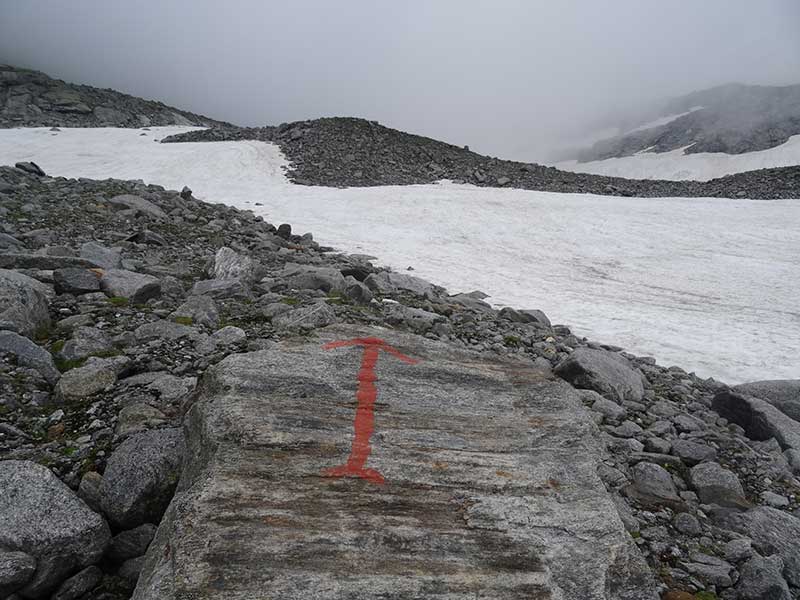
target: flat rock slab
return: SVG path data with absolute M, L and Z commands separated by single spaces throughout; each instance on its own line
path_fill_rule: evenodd
M 595 428 L 571 386 L 514 359 L 492 360 L 419 337 L 379 328 L 333 326 L 320 331 L 320 337 L 283 342 L 267 350 L 230 356 L 208 371 L 201 383 L 199 398 L 186 417 L 188 456 L 177 493 L 149 550 L 134 598 L 139 599 L 418 599 L 606 599 L 647 600 L 656 597 L 650 575 L 595 471 L 602 452 Z M 392 347 L 351 345 L 323 348 L 326 343 L 355 338 L 381 338 Z M 373 434 L 369 437 L 371 385 L 375 391 Z

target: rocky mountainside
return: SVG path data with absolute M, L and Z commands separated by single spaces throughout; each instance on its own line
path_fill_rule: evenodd
M 274 226 L 248 211 L 198 202 L 189 189 L 176 191 L 132 181 L 51 178 L 30 162 L 0 169 L 0 532 L 0 598 L 104 600 L 174 598 L 251 598 L 274 592 L 288 598 L 473 597 L 488 589 L 493 597 L 648 600 L 800 598 L 800 421 L 798 382 L 762 382 L 734 388 L 573 334 L 538 310 L 492 309 L 478 293 L 453 295 L 417 277 L 375 268 L 367 256 L 338 254 L 284 225 Z
M 160 102 L 145 100 L 109 89 L 100 89 L 91 86 L 72 84 L 52 78 L 41 72 L 0 64 L 0 128 L 56 126 L 61 127 L 98 127 L 102 126 L 131 127 L 174 125 L 221 126 L 226 124 L 206 117 L 167 106 Z
M 730 84 L 688 94 L 671 100 L 660 109 L 649 115 L 650 119 L 666 118 L 675 115 L 681 115 L 667 123 L 645 128 L 636 128 L 617 137 L 600 141 L 578 155 L 579 162 L 597 161 L 617 157 L 630 156 L 639 152 L 665 152 L 685 148 L 685 153 L 715 152 L 739 154 L 772 148 L 784 143 L 792 136 L 800 134 L 800 85 L 777 87 Z
M 704 182 L 692 181 L 636 180 L 564 171 L 542 165 L 503 160 L 486 156 L 436 140 L 388 128 L 376 122 L 353 118 L 326 118 L 285 124 L 275 127 L 242 129 L 231 127 L 194 131 L 165 138 L 161 142 L 210 141 L 252 139 L 277 143 L 290 162 L 289 178 L 297 184 L 339 187 L 425 184 L 445 179 L 487 187 L 506 187 L 568 193 L 584 193 L 644 197 L 709 197 L 771 199 L 800 197 L 800 167 L 777 168 L 745 172 Z

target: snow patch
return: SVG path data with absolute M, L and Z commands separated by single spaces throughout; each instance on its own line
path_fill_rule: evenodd
M 0 130 L 0 165 L 33 159 L 49 174 L 76 177 L 141 179 L 177 190 L 188 184 L 199 198 L 252 210 L 274 224 L 289 222 L 299 234 L 310 230 L 320 242 L 353 253 L 371 253 L 399 271 L 413 265 L 414 273 L 457 292 L 479 289 L 491 295 L 494 305 L 542 309 L 556 322 L 568 323 L 577 334 L 624 347 L 634 353 L 655 355 L 661 364 L 675 364 L 732 384 L 755 379 L 799 378 L 800 314 L 797 303 L 800 274 L 800 202 L 709 199 L 644 199 L 485 188 L 453 184 L 340 189 L 291 185 L 284 176 L 286 160 L 275 145 L 258 142 L 156 144 L 153 139 L 191 128 L 171 127 L 146 131 L 122 129 L 22 129 Z

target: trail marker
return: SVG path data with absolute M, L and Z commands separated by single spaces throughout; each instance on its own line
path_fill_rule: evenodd
M 323 475 L 331 477 L 355 477 L 379 484 L 384 483 L 384 478 L 378 471 L 365 466 L 371 451 L 370 441 L 374 428 L 374 406 L 377 396 L 375 367 L 381 351 L 386 352 L 404 362 L 415 365 L 419 361 L 403 354 L 380 338 L 355 338 L 355 339 L 331 342 L 321 346 L 326 350 L 350 346 L 363 346 L 362 362 L 358 373 L 357 406 L 354 421 L 354 437 L 349 458 L 345 464 L 324 470 Z

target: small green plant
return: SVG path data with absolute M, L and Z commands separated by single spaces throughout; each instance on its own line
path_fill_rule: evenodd
M 700 591 L 695 594 L 695 600 L 718 600 L 718 596 L 714 592 L 706 591 Z
M 65 340 L 57 340 L 52 344 L 51 349 L 52 353 L 60 353 L 63 348 L 65 344 Z
M 108 298 L 108 302 L 114 306 L 120 307 L 127 306 L 129 302 L 128 298 L 115 296 Z
M 192 317 L 182 316 L 176 316 L 173 321 L 179 324 L 187 326 L 191 326 L 193 324 L 193 320 Z
M 283 297 L 281 301 L 286 304 L 291 306 L 295 306 L 299 304 L 300 300 L 298 298 L 290 297 Z
M 73 359 L 66 359 L 55 357 L 54 362 L 57 369 L 62 373 L 64 373 L 72 369 L 80 367 L 86 362 L 87 358 Z
M 510 346 L 516 346 L 520 345 L 521 341 L 519 337 L 512 335 L 508 335 L 504 337 L 504 341 L 505 345 Z

